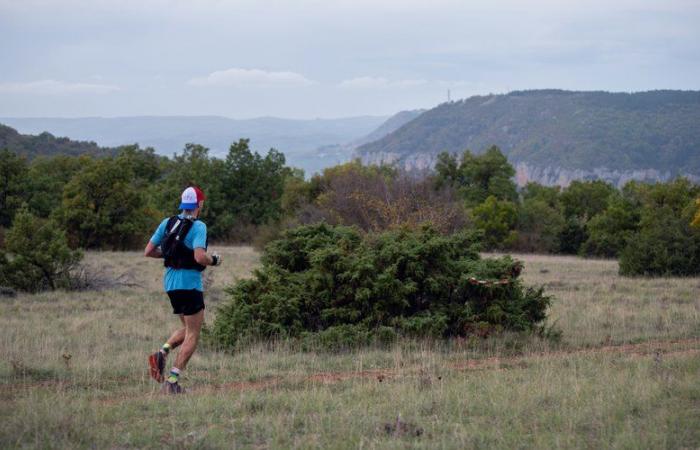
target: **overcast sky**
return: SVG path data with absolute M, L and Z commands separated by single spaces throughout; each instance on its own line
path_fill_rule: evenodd
M 400 110 L 432 107 L 446 100 L 448 88 L 455 100 L 477 94 L 500 93 L 518 89 L 553 88 L 584 90 L 634 91 L 653 89 L 700 89 L 700 0 L 495 0 L 483 1 L 423 0 L 302 0 L 296 1 L 224 0 L 0 0 L 0 116 L 44 116 L 221 115 L 236 118 L 267 116 L 304 118 L 391 114 Z

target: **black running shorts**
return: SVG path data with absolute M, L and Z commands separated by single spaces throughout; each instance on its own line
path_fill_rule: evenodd
M 170 299 L 174 314 L 185 315 L 194 315 L 205 308 L 203 294 L 201 291 L 194 289 L 190 290 L 178 290 L 166 291 Z

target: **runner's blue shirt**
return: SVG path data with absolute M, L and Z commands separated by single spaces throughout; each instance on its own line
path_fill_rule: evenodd
M 192 269 L 176 269 L 168 267 L 165 271 L 164 278 L 164 285 L 165 291 L 182 290 L 190 290 L 195 289 L 199 291 L 203 291 L 202 278 L 200 271 Z M 199 220 L 195 220 L 184 241 L 185 246 L 191 249 L 200 248 L 206 249 L 207 241 L 207 229 L 205 224 Z M 160 224 L 150 240 L 153 245 L 159 246 L 164 238 L 167 224 L 170 218 L 165 218 Z M 184 215 L 181 214 L 177 216 L 184 219 Z

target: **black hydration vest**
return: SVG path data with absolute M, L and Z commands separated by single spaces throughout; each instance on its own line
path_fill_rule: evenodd
M 164 260 L 164 266 L 176 269 L 188 269 L 204 271 L 206 267 L 196 262 L 194 255 L 194 250 L 189 248 L 184 244 L 184 240 L 194 223 L 198 219 L 182 218 L 176 215 L 169 218 L 166 226 L 165 235 L 161 244 L 161 250 Z

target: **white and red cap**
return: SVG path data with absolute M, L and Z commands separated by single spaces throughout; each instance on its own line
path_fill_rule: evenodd
M 200 202 L 206 199 L 205 195 L 202 190 L 195 186 L 191 186 L 184 190 L 181 196 L 181 203 L 178 209 L 189 210 L 193 210 L 199 207 L 199 202 Z

